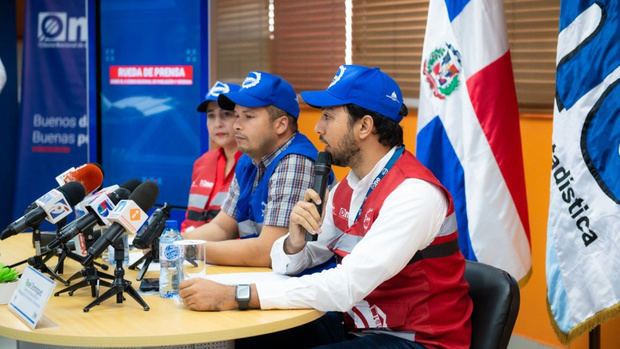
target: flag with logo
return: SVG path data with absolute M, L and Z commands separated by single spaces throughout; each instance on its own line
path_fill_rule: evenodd
M 566 343 L 610 318 L 620 315 L 620 42 L 617 37 L 620 32 L 620 3 L 616 0 L 562 0 L 561 5 L 556 63 L 556 97 L 554 105 L 550 191 L 546 260 L 547 300 L 553 326 L 560 340 Z
M 526 281 L 531 269 L 529 230 L 517 102 L 504 18 L 503 0 L 430 0 L 421 68 L 420 98 L 418 116 L 416 155 L 436 176 L 453 196 L 457 218 L 460 248 L 467 259 L 486 263 L 505 270 L 522 283 Z

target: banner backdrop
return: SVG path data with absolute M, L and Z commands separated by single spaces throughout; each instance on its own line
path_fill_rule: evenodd
M 505 270 L 522 283 L 526 282 L 531 270 L 529 228 L 517 102 L 504 18 L 503 0 L 430 0 L 421 68 L 420 100 L 418 118 L 416 155 L 436 176 L 453 196 L 457 218 L 460 248 L 467 259 L 483 262 Z
M 561 6 L 557 54 L 556 91 L 552 141 L 552 155 L 546 263 L 547 298 L 553 326 L 561 342 L 566 343 L 604 321 L 620 315 L 620 40 L 620 3 L 616 0 L 562 0 Z
M 206 92 L 204 85 L 208 84 L 208 52 L 204 44 L 208 35 L 201 35 L 207 24 L 206 2 L 197 0 L 183 1 L 141 1 L 110 0 L 101 2 L 100 30 L 101 36 L 101 160 L 105 172 L 104 185 L 123 183 L 132 178 L 155 181 L 161 187 L 157 203 L 167 202 L 172 205 L 184 208 L 187 204 L 193 161 L 201 155 L 201 136 L 206 126 L 204 118 L 195 110 Z
M 78 166 L 87 162 L 88 128 L 86 75 L 88 24 L 86 13 L 87 0 L 40 0 L 25 2 L 24 46 L 22 97 L 22 104 L 15 201 L 13 213 L 15 218 L 19 218 L 30 203 L 56 186 L 55 176 L 74 166 Z

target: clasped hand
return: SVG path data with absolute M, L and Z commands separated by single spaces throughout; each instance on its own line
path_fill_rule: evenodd
M 312 234 L 321 234 L 321 217 L 315 205 L 321 204 L 322 200 L 320 196 L 312 189 L 307 189 L 304 196 L 304 200 L 297 202 L 291 212 L 289 230 L 289 237 L 285 247 L 286 251 L 284 252 L 291 254 L 299 252 L 306 245 L 305 236 L 306 231 Z

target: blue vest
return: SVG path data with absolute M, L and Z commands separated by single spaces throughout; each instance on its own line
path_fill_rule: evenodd
M 235 217 L 238 223 L 239 237 L 244 238 L 255 237 L 259 235 L 262 228 L 262 224 L 264 220 L 264 210 L 267 204 L 269 185 L 269 181 L 275 169 L 282 158 L 289 154 L 298 154 L 316 161 L 318 151 L 306 136 L 298 132 L 295 135 L 289 146 L 281 151 L 273 160 L 267 168 L 264 174 L 253 191 L 252 190 L 253 185 L 257 172 L 257 168 L 253 163 L 250 157 L 244 154 L 239 159 L 235 169 L 235 174 L 240 190 L 240 194 L 236 206 L 237 213 Z

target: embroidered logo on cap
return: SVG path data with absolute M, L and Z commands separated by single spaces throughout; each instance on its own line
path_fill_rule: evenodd
M 242 88 L 250 88 L 256 86 L 260 81 L 261 77 L 261 73 L 259 72 L 250 72 L 248 76 L 243 82 L 242 84 Z
M 343 65 L 341 65 L 337 73 L 334 77 L 332 81 L 328 87 L 328 89 L 330 88 L 337 83 L 341 79 L 344 74 L 345 70 L 346 72 L 346 67 Z
M 397 96 L 395 91 L 393 91 L 391 95 L 386 95 L 386 97 L 394 101 L 395 102 L 400 103 Z
M 221 94 L 230 92 L 230 89 L 228 85 L 220 82 L 219 81 L 215 83 L 215 84 L 211 89 L 208 94 L 209 95 L 214 97 L 218 97 Z

